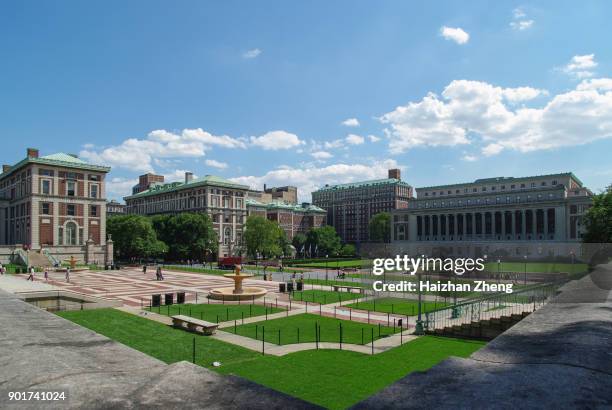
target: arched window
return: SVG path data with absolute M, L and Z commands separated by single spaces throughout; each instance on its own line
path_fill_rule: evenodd
M 65 245 L 76 245 L 78 241 L 77 234 L 78 231 L 76 223 L 72 222 L 68 222 L 66 225 L 65 232 Z

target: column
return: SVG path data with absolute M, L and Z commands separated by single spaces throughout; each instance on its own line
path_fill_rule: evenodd
M 521 216 L 522 214 L 521 221 L 521 231 L 522 239 L 525 240 L 526 238 L 526 212 L 525 210 L 521 210 Z
M 511 210 L 511 214 L 512 232 L 512 239 L 515 240 L 517 232 L 516 231 L 516 215 L 514 209 L 512 212 Z
M 549 209 L 545 208 L 543 210 L 543 237 L 545 240 L 548 239 L 548 210 Z
M 476 221 L 475 223 L 476 217 L 476 213 L 472 213 L 471 215 L 472 231 L 472 237 L 475 238 L 476 234 Z

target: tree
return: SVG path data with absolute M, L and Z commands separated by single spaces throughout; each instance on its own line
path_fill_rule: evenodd
M 387 243 L 390 242 L 391 222 L 391 217 L 390 213 L 386 212 L 380 212 L 372 217 L 369 224 L 370 240 L 376 242 L 383 242 Z
M 341 256 L 355 256 L 356 252 L 356 249 L 354 245 L 352 244 L 344 244 L 342 247 L 340 252 Z
M 159 237 L 163 239 L 168 245 L 168 258 L 172 260 L 183 260 L 187 259 L 196 260 L 204 260 L 207 254 L 216 254 L 218 247 L 218 239 L 211 220 L 208 214 L 204 213 L 185 212 L 173 215 L 157 215 L 152 218 L 152 223 Z
M 138 215 L 121 215 L 108 218 L 107 223 L 107 232 L 112 235 L 114 243 L 114 251 L 118 259 L 147 258 L 158 257 L 164 254 L 168 249 L 165 243 L 158 239 L 150 219 L 146 217 Z
M 297 253 L 302 255 L 303 256 L 307 239 L 305 235 L 301 233 L 299 233 L 294 236 L 292 240 L 292 244 L 296 250 Z
M 326 255 L 335 256 L 340 252 L 341 246 L 341 241 L 335 229 L 331 226 L 324 226 L 319 228 L 314 228 L 308 231 L 306 237 L 307 239 L 306 244 L 306 248 L 311 252 L 311 256 L 318 255 Z
M 586 230 L 583 236 L 583 242 L 590 243 L 612 243 L 612 184 L 604 192 L 593 197 L 593 205 L 586 213 L 584 220 Z
M 244 239 L 247 250 L 247 254 L 254 258 L 260 255 L 264 257 L 276 257 L 283 254 L 285 244 L 288 244 L 284 232 L 277 223 L 260 216 L 254 215 L 248 218 L 245 226 Z

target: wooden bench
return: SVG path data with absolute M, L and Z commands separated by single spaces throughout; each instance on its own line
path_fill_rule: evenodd
M 185 329 L 192 332 L 200 332 L 205 335 L 213 335 L 218 327 L 218 324 L 209 322 L 202 320 L 196 319 L 192 317 L 183 315 L 176 315 L 171 317 L 173 322 L 173 327 L 176 328 Z
M 360 287 L 351 286 L 345 285 L 333 285 L 333 290 L 335 291 L 339 291 L 342 289 L 346 289 L 347 292 L 352 292 L 353 290 L 357 290 L 357 293 L 364 293 L 364 288 Z

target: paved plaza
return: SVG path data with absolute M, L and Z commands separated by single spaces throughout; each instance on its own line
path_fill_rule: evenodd
M 49 272 L 49 279 L 46 284 L 62 289 L 93 296 L 119 299 L 125 306 L 141 307 L 141 303 L 146 306 L 151 299 L 151 295 L 182 291 L 186 291 L 186 302 L 196 302 L 196 292 L 198 301 L 202 303 L 206 301 L 205 297 L 212 288 L 233 286 L 233 280 L 217 276 L 183 272 L 163 271 L 164 281 L 156 281 L 154 268 L 150 268 L 147 273 L 143 274 L 141 268 L 126 268 L 119 271 L 112 270 L 72 272 L 70 276 L 70 283 L 67 283 L 63 272 Z M 255 284 L 266 289 L 270 293 L 278 291 L 278 284 L 274 282 L 268 282 L 260 280 L 245 280 L 245 285 Z M 42 273 L 36 273 L 34 283 L 46 283 Z M 27 275 L 15 275 L 25 281 Z

